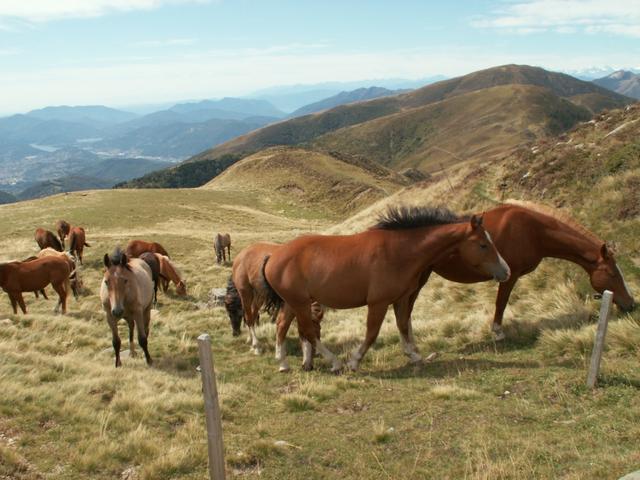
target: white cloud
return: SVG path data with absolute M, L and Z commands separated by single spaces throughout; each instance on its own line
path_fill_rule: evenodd
M 29 22 L 42 22 L 69 18 L 96 17 L 115 12 L 124 12 L 138 10 L 151 10 L 167 4 L 192 3 L 206 3 L 208 0 L 8 0 L 2 0 L 0 4 L 0 20 L 4 17 L 16 20 L 21 20 Z
M 514 3 L 505 3 L 503 7 L 495 10 L 490 16 L 480 16 L 472 19 L 471 24 L 479 28 L 489 28 L 511 33 L 538 33 L 544 31 L 552 31 L 560 33 L 572 33 L 578 31 L 589 33 L 605 33 L 628 36 L 640 37 L 640 2 L 633 0 L 532 0 L 525 1 L 519 0 Z

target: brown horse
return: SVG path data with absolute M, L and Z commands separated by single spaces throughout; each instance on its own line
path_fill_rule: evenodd
M 139 258 L 145 262 L 149 266 L 152 276 L 154 294 L 153 297 L 153 301 L 154 307 L 157 306 L 157 296 L 158 286 L 160 278 L 160 263 L 157 257 L 158 254 L 151 252 L 143 252 Z
M 144 352 L 147 364 L 152 364 L 152 360 L 148 351 L 147 340 L 149 334 L 150 314 L 153 298 L 153 289 L 152 274 L 147 264 L 142 260 L 134 258 L 130 260 L 119 248 L 111 256 L 105 254 L 104 259 L 105 271 L 100 292 L 100 297 L 107 321 L 112 331 L 112 342 L 115 353 L 115 367 L 121 366 L 120 353 L 121 342 L 118 334 L 117 321 L 123 317 L 127 322 L 129 329 L 129 343 L 131 356 L 136 356 L 133 341 L 133 328 L 135 323 L 138 335 L 138 341 Z
M 70 245 L 69 252 L 77 257 L 81 265 L 83 264 L 83 253 L 84 247 L 91 247 L 86 241 L 85 232 L 84 228 L 80 227 L 72 227 L 70 231 L 69 237 L 69 241 Z
M 223 234 L 217 233 L 214 238 L 214 247 L 216 258 L 218 264 L 227 262 L 225 247 L 228 252 L 229 261 L 231 261 L 231 255 L 230 251 L 231 247 L 231 239 L 228 233 Z
M 630 310 L 636 305 L 613 255 L 602 240 L 574 221 L 556 210 L 526 202 L 512 202 L 485 212 L 483 216 L 485 229 L 489 232 L 498 250 L 511 269 L 511 277 L 499 286 L 492 329 L 499 341 L 505 337 L 502 327 L 503 314 L 513 288 L 519 278 L 535 270 L 544 257 L 552 257 L 567 260 L 581 266 L 589 275 L 592 287 L 598 292 L 609 290 L 614 293 L 614 302 L 624 311 Z M 466 263 L 455 250 L 447 257 L 436 263 L 433 269 L 436 273 L 449 280 L 461 283 L 472 283 L 490 280 L 491 276 Z M 430 271 L 426 271 L 420 281 L 420 289 L 428 279 Z
M 243 318 L 250 332 L 251 350 L 258 355 L 261 351 L 255 328 L 259 320 L 259 312 L 265 303 L 268 292 L 262 276 L 262 267 L 265 257 L 271 255 L 282 246 L 272 243 L 260 242 L 243 249 L 236 257 L 233 263 L 231 276 L 228 282 L 225 298 L 225 307 L 229 316 L 234 336 L 240 335 L 240 326 Z M 277 324 L 278 345 L 282 346 L 277 352 L 276 359 L 282 356 L 280 352 L 284 347 L 284 342 L 292 317 L 287 317 L 283 322 Z M 312 303 L 312 319 L 319 334 L 319 325 L 323 317 L 323 308 L 316 302 Z M 302 337 L 303 343 L 303 352 L 308 356 L 311 352 L 311 345 Z M 281 363 L 280 370 L 285 371 L 289 370 L 286 359 Z
M 279 317 L 296 315 L 300 334 L 315 346 L 318 352 L 332 363 L 332 371 L 341 370 L 341 362 L 320 341 L 318 333 L 314 331 L 311 315 L 311 305 L 314 300 L 329 307 L 343 309 L 368 306 L 367 333 L 362 345 L 352 353 L 348 366 L 354 370 L 377 337 L 388 307 L 393 305 L 405 353 L 414 361 L 420 360 L 408 320 L 423 273 L 455 251 L 467 262 L 500 282 L 508 280 L 510 273 L 509 268 L 496 249 L 482 225 L 482 217 L 473 216 L 465 221 L 445 209 L 417 208 L 390 208 L 373 229 L 358 234 L 345 236 L 327 236 L 313 235 L 300 237 L 284 245 L 264 261 L 263 274 L 270 289 L 268 304 L 276 305 L 284 301 L 290 307 L 280 310 Z
M 78 299 L 80 293 L 82 292 L 83 286 L 80 270 L 77 268 L 75 258 L 69 252 L 59 252 L 51 248 L 46 248 L 37 253 L 36 258 L 42 258 L 48 256 L 53 256 L 64 259 L 69 265 L 71 272 L 69 277 L 70 281 L 70 286 L 75 298 Z M 44 297 L 47 298 L 43 290 L 42 292 Z
M 63 248 L 60 242 L 56 236 L 50 231 L 46 230 L 42 228 L 38 228 L 35 232 L 35 239 L 40 249 L 48 248 L 52 248 L 62 253 Z
M 61 243 L 63 250 L 65 246 L 65 238 L 69 235 L 71 227 L 69 223 L 61 219 L 56 222 L 56 230 Z
M 125 251 L 127 257 L 132 258 L 138 258 L 142 253 L 147 252 L 159 253 L 160 254 L 169 257 L 169 255 L 162 245 L 156 242 L 149 242 L 142 240 L 132 240 L 128 242 Z
M 166 282 L 166 285 L 163 281 L 163 291 L 167 293 L 169 280 L 175 284 L 177 294 L 181 296 L 186 296 L 187 292 L 186 287 L 186 280 L 183 279 L 180 272 L 173 262 L 171 261 L 169 257 L 161 254 L 156 253 L 154 254 L 159 262 L 160 272 L 160 278 Z
M 62 314 L 66 313 L 66 303 L 68 292 L 70 287 L 69 282 L 70 270 L 69 263 L 63 258 L 52 256 L 49 256 L 26 262 L 12 262 L 0 264 L 0 287 L 9 295 L 14 313 L 17 314 L 17 306 L 19 305 L 23 313 L 28 312 L 21 292 L 35 292 L 43 290 L 50 283 L 60 298 L 54 311 L 58 312 L 61 306 Z

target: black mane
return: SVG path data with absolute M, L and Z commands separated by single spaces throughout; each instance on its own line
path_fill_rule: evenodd
M 371 229 L 391 230 L 408 229 L 458 223 L 466 220 L 460 217 L 446 208 L 438 207 L 398 206 L 388 207 L 386 212 L 380 215 L 377 222 Z
M 125 252 L 119 247 L 117 247 L 110 256 L 110 260 L 113 266 L 114 265 L 121 265 L 122 263 L 123 257 L 126 258 L 126 262 L 123 266 L 127 269 L 129 270 L 131 269 L 128 263 L 129 259 L 128 257 L 127 259 Z

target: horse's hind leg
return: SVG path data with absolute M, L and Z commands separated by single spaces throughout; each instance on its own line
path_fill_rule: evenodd
M 304 340 L 310 342 L 323 357 L 332 364 L 331 371 L 335 373 L 339 372 L 342 368 L 342 362 L 329 350 L 321 343 L 319 336 L 319 331 L 318 324 L 313 319 L 311 311 L 311 302 L 307 302 L 305 305 L 296 306 L 293 310 L 298 323 L 298 328 L 300 335 L 303 340 L 303 352 L 305 348 Z M 312 367 L 312 361 L 303 365 L 303 368 Z M 312 357 L 307 349 L 307 355 Z
M 135 321 L 137 329 L 138 335 L 138 342 L 143 350 L 145 355 L 146 361 L 148 365 L 153 364 L 152 359 L 148 351 L 148 347 L 147 334 L 150 316 L 150 309 L 148 308 L 144 311 L 137 315 Z
M 286 348 L 286 337 L 292 321 L 295 316 L 287 304 L 284 304 L 277 314 L 276 327 L 276 338 L 275 357 L 279 362 L 279 372 L 288 372 L 290 369 L 288 362 L 286 358 L 287 353 Z
M 410 319 L 412 302 L 410 296 L 406 296 L 393 304 L 396 320 L 396 324 L 400 333 L 401 342 L 404 353 L 409 358 L 412 363 L 416 363 L 422 360 L 415 343 L 412 331 L 412 327 Z
M 53 285 L 54 290 L 58 293 L 59 297 L 59 301 L 54 310 L 57 314 L 61 306 L 62 314 L 66 314 L 66 309 L 67 291 L 63 282 L 58 284 Z
M 13 311 L 14 314 L 17 314 L 17 309 L 18 305 L 17 298 L 16 296 L 9 293 L 9 296 Z
M 40 292 L 45 300 L 48 300 L 48 297 L 44 288 L 40 291 Z
M 348 362 L 348 367 L 353 371 L 357 370 L 360 362 L 370 347 L 375 341 L 379 333 L 380 329 L 388 308 L 388 304 L 380 304 L 376 305 L 368 305 L 367 328 L 365 338 L 361 346 L 353 351 L 350 359 Z

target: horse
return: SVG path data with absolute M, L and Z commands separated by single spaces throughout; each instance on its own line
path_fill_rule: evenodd
M 228 233 L 223 234 L 217 233 L 214 238 L 214 248 L 216 256 L 217 263 L 220 264 L 227 261 L 225 249 L 226 248 L 228 252 L 229 261 L 231 261 L 231 239 Z
M 511 201 L 483 213 L 485 229 L 489 232 L 496 247 L 511 269 L 511 277 L 499 285 L 492 328 L 496 339 L 501 340 L 506 337 L 502 328 L 503 315 L 512 290 L 519 278 L 535 270 L 543 258 L 550 257 L 562 259 L 575 263 L 584 269 L 590 278 L 590 282 L 595 291 L 601 293 L 605 290 L 611 290 L 614 295 L 613 300 L 622 311 L 629 311 L 634 308 L 635 302 L 625 282 L 622 272 L 616 263 L 613 253 L 602 240 L 574 220 L 556 210 L 533 203 Z M 474 283 L 490 280 L 491 276 L 479 270 L 463 260 L 458 252 L 453 251 L 449 256 L 434 264 L 433 271 L 446 279 L 460 283 Z M 428 279 L 430 271 L 426 271 L 420 281 L 420 289 Z
M 138 258 L 142 253 L 147 252 L 159 253 L 160 254 L 169 257 L 169 255 L 162 245 L 156 242 L 149 242 L 142 240 L 132 240 L 128 242 L 125 251 L 127 257 L 132 258 Z
M 168 289 L 169 280 L 175 284 L 177 294 L 181 296 L 186 296 L 187 292 L 186 287 L 186 280 L 183 279 L 180 272 L 173 262 L 171 261 L 169 257 L 158 253 L 154 253 L 159 263 L 160 271 L 160 277 L 163 281 L 163 290 L 165 294 Z
M 69 235 L 71 227 L 69 223 L 61 219 L 56 222 L 56 230 L 61 243 L 63 250 L 65 246 L 65 238 Z
M 157 306 L 157 295 L 158 285 L 160 277 L 160 263 L 156 255 L 152 252 L 143 252 L 139 258 L 145 262 L 149 267 L 152 275 L 153 287 L 154 294 L 153 295 L 153 301 L 154 307 Z
M 56 236 L 50 231 L 46 230 L 42 228 L 38 228 L 35 232 L 35 240 L 41 250 L 45 248 L 52 248 L 60 252 L 64 250 L 60 242 Z
M 64 259 L 53 255 L 25 262 L 12 262 L 0 264 L 0 286 L 9 296 L 14 314 L 17 314 L 17 304 L 25 315 L 27 311 L 22 292 L 35 292 L 43 290 L 50 283 L 59 296 L 59 300 L 54 310 L 57 314 L 61 307 L 62 313 L 66 314 L 66 302 L 70 285 L 69 277 L 71 272 L 68 262 Z
M 129 259 L 126 254 L 118 248 L 111 256 L 105 253 L 103 261 L 106 268 L 100 290 L 100 298 L 107 320 L 112 332 L 112 343 L 115 353 L 115 367 L 121 367 L 120 352 L 121 341 L 118 334 L 117 323 L 119 319 L 124 318 L 127 322 L 129 329 L 129 342 L 131 357 L 136 355 L 133 341 L 133 328 L 135 323 L 138 335 L 138 342 L 144 352 L 147 364 L 152 365 L 152 359 L 148 351 L 148 342 L 150 315 L 153 299 L 153 284 L 151 270 L 143 260 L 136 258 Z
M 47 256 L 52 256 L 64 259 L 69 265 L 71 272 L 69 277 L 70 281 L 70 286 L 76 300 L 77 300 L 83 288 L 83 284 L 79 269 L 77 267 L 75 257 L 67 252 L 59 252 L 51 248 L 46 248 L 38 252 L 35 257 L 31 257 L 27 260 L 46 257 Z M 43 288 L 41 292 L 46 300 L 47 298 Z
M 284 302 L 286 308 L 280 309 L 278 321 L 286 321 L 286 317 L 296 316 L 300 333 L 307 342 L 315 346 L 318 352 L 332 364 L 331 371 L 341 371 L 342 365 L 338 358 L 322 344 L 311 319 L 311 305 L 314 300 L 330 308 L 345 309 L 367 306 L 367 329 L 364 341 L 352 354 L 346 366 L 356 371 L 364 355 L 376 339 L 389 306 L 393 305 L 404 352 L 414 363 L 421 360 L 413 339 L 409 318 L 417 295 L 415 295 L 424 272 L 457 250 L 466 264 L 474 265 L 482 272 L 500 282 L 508 281 L 510 274 L 509 267 L 500 255 L 482 225 L 483 217 L 474 215 L 469 218 L 461 218 L 444 208 L 408 207 L 390 207 L 373 228 L 357 234 L 342 236 L 309 235 L 300 237 L 283 245 L 264 260 L 262 274 L 268 290 L 267 306 L 272 310 Z M 305 356 L 303 369 L 312 369 L 313 359 Z M 303 353 L 312 351 L 308 346 Z
M 267 293 L 262 276 L 262 265 L 264 258 L 280 248 L 278 244 L 263 242 L 258 242 L 244 249 L 234 259 L 232 267 L 232 274 L 228 281 L 226 294 L 224 299 L 225 307 L 231 323 L 233 336 L 240 336 L 240 327 L 243 317 L 250 333 L 251 349 L 256 355 L 261 352 L 259 341 L 255 332 L 255 328 L 259 320 L 259 311 L 265 303 Z M 277 324 L 277 334 L 282 351 L 284 347 L 284 340 L 293 317 L 287 317 L 283 322 Z M 312 303 L 312 319 L 319 333 L 319 325 L 323 317 L 323 307 L 316 302 Z M 280 371 L 289 371 L 286 360 L 281 363 Z M 276 359 L 281 356 L 278 350 Z M 302 347 L 306 347 L 305 342 Z
M 91 247 L 86 241 L 85 232 L 84 228 L 80 227 L 72 227 L 70 231 L 69 238 L 70 247 L 69 249 L 69 253 L 77 257 L 81 265 L 83 264 L 83 253 L 84 247 Z

